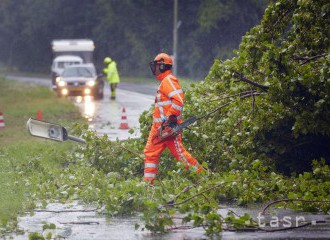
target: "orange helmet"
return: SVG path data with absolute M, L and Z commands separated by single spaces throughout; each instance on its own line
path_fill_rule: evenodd
M 172 59 L 168 54 L 164 53 L 161 53 L 157 55 L 154 60 L 155 61 L 165 63 L 163 64 L 173 65 L 173 63 Z
M 164 72 L 171 69 L 173 64 L 173 60 L 172 59 L 168 54 L 164 53 L 159 53 L 154 59 L 154 61 L 150 62 L 149 65 L 153 74 L 156 75 L 156 66 L 159 65 L 159 69 L 162 74 Z

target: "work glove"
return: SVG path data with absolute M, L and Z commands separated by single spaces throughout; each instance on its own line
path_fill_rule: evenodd
M 165 125 L 170 127 L 172 128 L 176 126 L 177 124 L 177 116 L 173 115 L 169 116 L 165 122 Z

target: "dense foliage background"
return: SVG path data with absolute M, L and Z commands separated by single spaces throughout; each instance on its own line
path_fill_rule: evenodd
M 330 27 L 330 4 L 326 1 L 314 1 L 301 0 L 297 1 L 278 1 L 269 5 L 262 20 L 260 25 L 253 28 L 244 36 L 237 53 L 237 57 L 224 62 L 218 61 L 214 64 L 206 81 L 199 84 L 188 96 L 189 105 L 186 109 L 186 114 L 192 115 L 197 113 L 202 115 L 222 105 L 230 104 L 199 124 L 187 137 L 191 139 L 200 138 L 197 153 L 201 153 L 200 158 L 207 159 L 216 169 L 241 168 L 246 169 L 256 160 L 262 160 L 267 164 L 274 165 L 278 171 L 288 174 L 310 170 L 312 160 L 324 158 L 330 164 L 330 108 L 329 55 L 330 41 L 329 37 Z M 202 134 L 207 134 L 207 138 L 201 138 Z
M 53 39 L 88 38 L 94 40 L 96 47 L 95 61 L 101 66 L 104 56 L 109 56 L 116 60 L 121 74 L 130 75 L 149 75 L 147 63 L 160 51 L 165 51 L 172 55 L 173 23 L 173 1 L 134 0 L 98 0 L 94 1 L 64 0 L 49 1 L 37 0 L 1 0 L 0 5 L 0 63 L 26 71 L 40 71 L 48 73 L 52 57 L 50 43 Z M 232 50 L 237 48 L 242 36 L 253 26 L 259 22 L 267 4 L 268 0 L 181 0 L 178 4 L 179 19 L 181 23 L 179 29 L 178 58 L 178 68 L 179 74 L 197 78 L 206 76 L 215 58 L 223 59 L 233 56 Z

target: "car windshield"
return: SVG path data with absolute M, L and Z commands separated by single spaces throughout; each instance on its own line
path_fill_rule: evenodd
M 93 68 L 89 67 L 71 67 L 66 69 L 65 69 L 62 75 L 64 77 L 94 77 L 95 75 L 95 70 Z

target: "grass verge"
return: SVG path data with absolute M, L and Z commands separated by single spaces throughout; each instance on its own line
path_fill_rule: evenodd
M 21 83 L 9 80 L 5 80 L 0 76 L 0 110 L 3 114 L 5 124 L 5 128 L 0 128 L 0 187 L 1 191 L 0 198 L 0 237 L 1 235 L 1 229 L 14 229 L 17 222 L 16 219 L 18 215 L 28 208 L 29 197 L 28 186 L 23 176 L 27 174 L 34 175 L 33 171 L 39 171 L 33 166 L 29 166 L 32 158 L 39 158 L 38 164 L 52 168 L 61 167 L 62 161 L 58 156 L 74 146 L 69 143 L 63 144 L 46 140 L 31 137 L 26 130 L 26 122 L 31 117 L 35 118 L 39 109 L 41 109 L 43 120 L 51 122 L 55 122 L 70 128 L 73 121 L 80 121 L 80 114 L 74 105 L 69 101 L 65 99 L 60 99 L 46 87 L 42 87 L 31 84 Z M 28 173 L 17 172 L 17 169 L 25 169 Z M 26 168 L 21 167 L 26 165 Z

